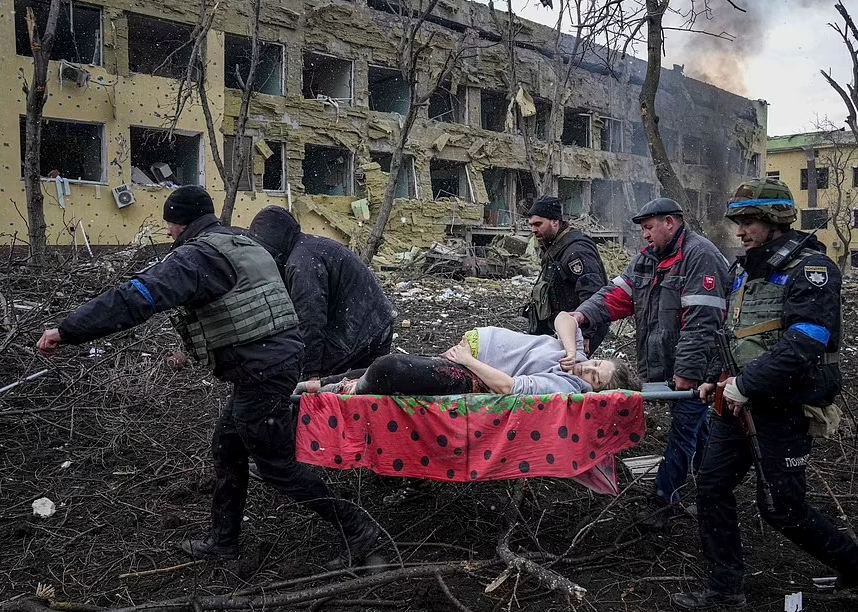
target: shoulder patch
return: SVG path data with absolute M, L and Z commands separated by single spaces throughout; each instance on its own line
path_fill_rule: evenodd
M 804 274 L 806 279 L 812 284 L 818 287 L 824 286 L 828 281 L 828 269 L 824 266 L 816 266 L 806 265 L 804 268 Z
M 584 265 L 582 259 L 579 257 L 569 262 L 568 266 L 572 274 L 580 276 L 584 271 Z
M 707 291 L 712 291 L 716 285 L 716 281 L 715 276 L 711 275 L 704 275 L 703 280 L 703 288 Z
M 781 286 L 787 285 L 789 281 L 789 273 L 780 273 L 776 272 L 772 273 L 768 280 L 770 283 Z

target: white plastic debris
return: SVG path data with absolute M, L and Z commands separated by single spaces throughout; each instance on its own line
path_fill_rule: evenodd
M 89 357 L 93 358 L 96 357 L 100 356 L 104 354 L 104 350 L 99 348 L 93 347 L 91 347 L 89 351 Z
M 37 516 L 46 518 L 54 515 L 56 511 L 56 507 L 53 501 L 46 497 L 42 497 L 34 501 L 32 505 L 34 515 Z
M 61 469 L 66 469 L 70 467 L 72 463 L 70 460 L 66 460 L 60 465 Z
M 784 612 L 800 612 L 803 610 L 802 603 L 802 592 L 798 592 L 794 593 L 785 595 Z

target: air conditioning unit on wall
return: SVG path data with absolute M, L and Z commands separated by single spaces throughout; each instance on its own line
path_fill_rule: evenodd
M 128 184 L 123 184 L 112 189 L 112 191 L 117 207 L 121 209 L 131 205 L 136 202 L 132 189 L 132 186 Z

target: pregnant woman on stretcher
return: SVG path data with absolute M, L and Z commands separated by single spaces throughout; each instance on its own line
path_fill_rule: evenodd
M 561 312 L 554 321 L 558 337 L 529 335 L 497 327 L 482 327 L 466 332 L 461 342 L 439 356 L 387 355 L 378 359 L 367 368 L 298 384 L 297 392 L 333 392 L 343 394 L 416 395 L 454 395 L 466 393 L 487 393 L 528 395 L 562 393 L 582 393 L 616 388 L 640 390 L 627 364 L 620 360 L 586 360 L 581 333 L 574 318 Z

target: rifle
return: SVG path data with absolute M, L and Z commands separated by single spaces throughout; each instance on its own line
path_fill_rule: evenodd
M 762 463 L 762 455 L 753 418 L 747 405 L 743 405 L 738 416 L 741 425 L 750 441 L 754 465 L 757 475 L 762 487 L 766 505 L 769 510 L 774 510 L 774 504 L 771 492 L 771 487 L 764 474 Z M 721 329 L 716 332 L 716 341 L 718 352 L 722 362 L 726 378 L 738 376 L 741 372 L 730 349 L 730 331 L 726 329 Z M 723 396 L 723 389 L 719 387 L 716 392 L 715 406 L 720 415 L 726 405 L 726 400 Z

